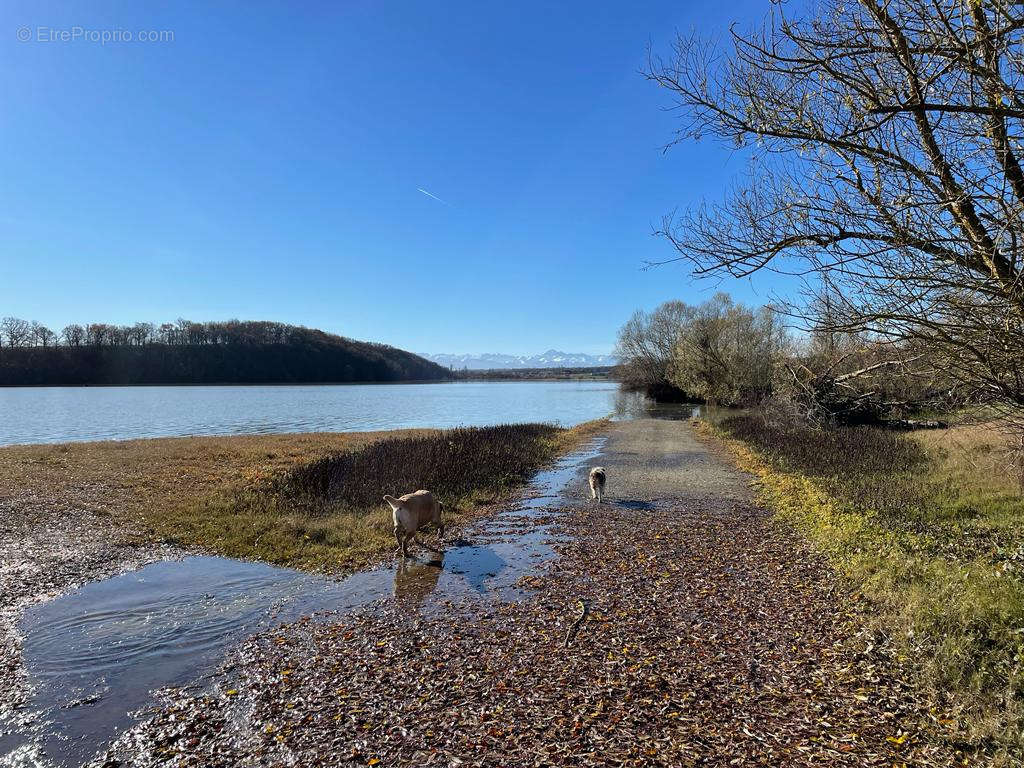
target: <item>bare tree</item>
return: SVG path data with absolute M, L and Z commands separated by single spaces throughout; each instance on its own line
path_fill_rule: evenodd
M 33 321 L 31 324 L 31 335 L 35 344 L 46 348 L 54 338 L 55 334 L 50 328 L 37 322 Z
M 750 152 L 751 176 L 724 199 L 667 219 L 661 231 L 698 274 L 748 275 L 767 269 L 802 275 L 812 297 L 829 296 L 835 310 L 819 329 L 861 333 L 877 342 L 929 347 L 933 363 L 983 397 L 1024 407 L 1024 171 L 1021 164 L 1024 117 L 1024 6 L 1006 1 L 936 2 L 929 0 L 824 0 L 816 16 L 792 20 L 778 4 L 760 32 L 731 34 L 725 48 L 696 38 L 678 39 L 672 60 L 651 59 L 647 76 L 671 92 L 684 118 L 676 140 L 713 136 Z M 806 318 L 805 304 L 789 309 Z
M 94 346 L 99 346 L 112 343 L 112 336 L 113 326 L 103 323 L 90 323 L 85 328 L 86 337 L 85 339 L 87 345 Z
M 24 346 L 29 340 L 31 336 L 31 324 L 27 321 L 12 316 L 8 316 L 0 320 L 0 338 L 5 338 L 8 346 L 13 347 Z
M 788 347 L 788 338 L 783 326 L 767 306 L 755 310 L 733 302 L 727 294 L 720 293 L 700 305 L 690 305 L 680 301 L 666 302 L 650 313 L 639 311 L 621 328 L 615 354 L 620 360 L 620 378 L 627 388 L 645 391 L 657 399 L 700 399 L 732 405 L 759 402 L 770 394 L 775 369 Z
M 662 304 L 650 313 L 638 310 L 620 330 L 615 353 L 620 362 L 620 378 L 628 388 L 645 391 L 655 397 L 673 388 L 669 381 L 668 370 L 684 325 L 693 312 L 693 308 L 680 301 L 670 301 Z
M 176 343 L 176 337 L 177 331 L 175 325 L 171 323 L 163 323 L 156 329 L 156 338 L 158 343 L 170 345 Z
M 69 324 L 62 330 L 60 336 L 66 346 L 80 346 L 83 342 L 85 338 L 85 330 L 80 324 Z
M 132 327 L 131 339 L 133 343 L 140 346 L 151 342 L 154 334 L 155 327 L 153 323 L 147 322 L 137 322 Z

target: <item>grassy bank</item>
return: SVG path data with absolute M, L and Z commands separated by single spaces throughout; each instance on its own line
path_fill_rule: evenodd
M 504 498 L 543 465 L 603 428 L 603 420 L 566 430 L 544 425 L 519 425 L 474 429 L 187 438 L 0 447 L 0 501 L 7 500 L 19 513 L 44 523 L 48 515 L 77 515 L 93 524 L 130 527 L 144 537 L 199 547 L 228 556 L 261 559 L 272 563 L 334 571 L 358 568 L 394 544 L 382 496 L 425 487 L 435 491 L 447 507 L 449 521 L 459 522 L 481 506 Z
M 865 611 L 919 669 L 936 702 L 933 717 L 943 728 L 983 746 L 1015 752 L 1024 744 L 1021 697 L 1024 692 L 1024 586 L 1021 569 L 1024 565 L 1024 503 L 1015 480 L 1001 469 L 999 432 L 979 427 L 959 427 L 940 431 L 902 434 L 866 428 L 846 428 L 822 433 L 804 428 L 771 426 L 758 416 L 729 417 L 707 428 L 723 436 L 744 467 L 759 476 L 766 501 L 810 538 L 851 582 L 856 600 L 865 599 L 869 610 Z
M 382 502 L 383 493 L 399 494 L 420 488 L 430 488 L 445 505 L 447 525 L 458 524 L 488 505 L 503 500 L 540 468 L 600 429 L 603 422 L 594 422 L 568 430 L 545 425 L 505 425 L 496 427 L 459 429 L 415 435 L 388 436 L 356 450 L 334 452 L 253 484 L 208 498 L 201 506 L 186 507 L 160 524 L 160 529 L 184 541 L 211 545 L 224 554 L 320 570 L 337 571 L 359 567 L 394 547 L 390 509 Z

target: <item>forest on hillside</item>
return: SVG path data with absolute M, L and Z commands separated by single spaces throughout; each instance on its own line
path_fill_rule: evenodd
M 9 316 L 0 320 L 0 386 L 50 385 L 55 386 L 176 384 L 244 384 L 380 382 L 446 379 L 450 371 L 417 355 L 387 345 L 357 341 L 310 328 L 265 321 L 196 322 L 185 320 L 166 324 L 139 323 L 127 327 L 98 323 L 83 325 L 71 324 L 58 333 L 36 323 Z

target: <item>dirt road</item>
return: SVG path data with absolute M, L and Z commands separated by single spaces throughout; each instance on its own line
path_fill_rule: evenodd
M 252 639 L 233 656 L 219 689 L 205 695 L 173 695 L 146 725 L 127 735 L 107 757 L 133 764 L 220 765 L 728 766 L 949 765 L 964 758 L 929 743 L 910 689 L 895 676 L 893 660 L 874 638 L 858 633 L 856 616 L 846 609 L 847 596 L 804 543 L 754 504 L 748 478 L 698 439 L 686 422 L 638 420 L 613 424 L 602 458 L 609 476 L 607 502 L 599 506 L 586 501 L 585 467 L 556 507 L 559 557 L 527 585 L 535 591 L 523 601 L 478 600 L 471 603 L 382 601 L 370 609 L 324 624 L 301 622 Z

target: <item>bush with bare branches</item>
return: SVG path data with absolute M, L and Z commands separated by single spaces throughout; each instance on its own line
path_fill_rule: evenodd
M 619 378 L 628 389 L 641 390 L 657 400 L 695 400 L 726 405 L 753 405 L 771 396 L 775 371 L 789 345 L 788 335 L 769 307 L 753 309 L 735 302 L 726 294 L 720 293 L 697 306 L 679 301 L 666 302 L 651 313 L 638 311 L 621 330 L 616 354 L 620 361 Z

